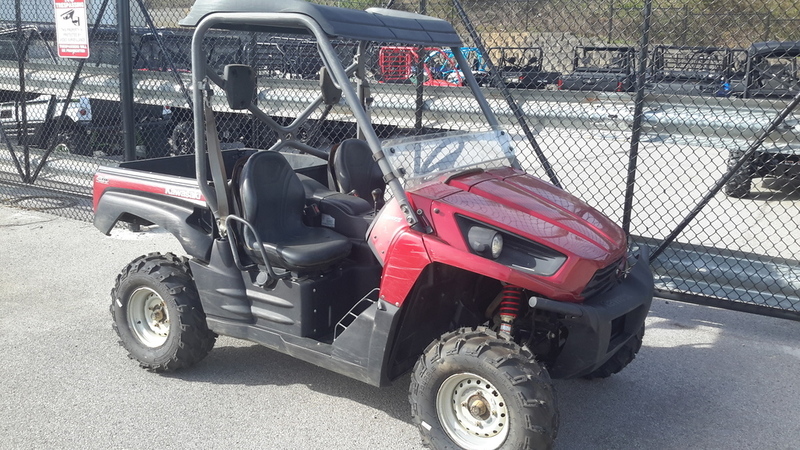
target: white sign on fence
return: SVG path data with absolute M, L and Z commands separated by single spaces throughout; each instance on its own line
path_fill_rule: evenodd
M 55 22 L 58 56 L 64 58 L 89 58 L 89 50 L 88 27 L 86 9 L 86 0 L 54 0 Z

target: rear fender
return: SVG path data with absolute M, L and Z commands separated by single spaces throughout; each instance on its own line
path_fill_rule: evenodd
M 208 262 L 214 238 L 212 226 L 207 209 L 188 201 L 140 191 L 134 192 L 122 190 L 106 190 L 100 198 L 95 209 L 94 222 L 95 227 L 105 234 L 109 234 L 118 221 L 155 224 L 168 231 L 176 237 L 188 255 Z

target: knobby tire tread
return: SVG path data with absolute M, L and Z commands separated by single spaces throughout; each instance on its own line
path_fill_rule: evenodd
M 428 448 L 443 449 L 459 448 L 452 441 L 441 442 L 422 426 L 422 415 L 420 402 L 430 400 L 422 390 L 425 378 L 449 357 L 458 356 L 469 356 L 476 359 L 476 366 L 485 364 L 495 369 L 495 374 L 500 376 L 518 390 L 514 393 L 523 409 L 520 413 L 526 431 L 518 448 L 535 450 L 551 448 L 557 433 L 559 419 L 555 393 L 548 372 L 536 362 L 534 356 L 528 349 L 502 337 L 497 333 L 485 327 L 463 328 L 446 333 L 427 347 L 413 369 L 409 394 L 413 422 L 419 427 L 423 445 Z M 427 394 L 435 398 L 436 392 Z M 513 449 L 504 444 L 503 448 Z M 427 425 L 440 426 L 438 423 Z
M 119 339 L 119 344 L 127 350 L 129 358 L 138 361 L 141 367 L 156 372 L 169 372 L 192 366 L 207 356 L 215 344 L 217 335 L 207 328 L 206 321 L 192 277 L 187 259 L 170 253 L 150 253 L 137 258 L 126 266 L 117 277 L 115 285 L 111 292 L 112 302 L 109 310 L 114 318 L 121 285 L 126 279 L 135 274 L 145 275 L 165 286 L 175 304 L 178 316 L 169 320 L 179 320 L 180 328 L 177 342 L 170 351 L 169 360 L 151 363 L 142 360 L 135 355 L 135 349 L 130 348 L 137 343 L 127 342 L 125 335 L 121 331 L 116 320 L 112 321 L 112 326 Z

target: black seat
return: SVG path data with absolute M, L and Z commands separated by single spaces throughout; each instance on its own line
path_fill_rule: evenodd
M 298 272 L 322 270 L 347 257 L 351 249 L 351 243 L 346 237 L 327 228 L 305 226 L 302 219 L 305 202 L 305 197 L 303 185 L 287 161 L 280 153 L 272 151 L 260 151 L 249 158 L 242 171 L 240 183 L 240 190 L 243 218 L 252 224 L 263 244 L 264 250 L 271 265 Z M 262 259 L 254 237 L 247 229 L 244 233 L 245 246 L 248 253 L 256 262 Z
M 383 194 L 386 187 L 381 170 L 372 156 L 372 152 L 366 142 L 358 139 L 347 139 L 339 144 L 332 152 L 331 159 L 331 175 L 336 189 L 340 192 L 363 198 L 373 204 L 372 192 L 376 189 L 380 190 L 376 207 L 381 208 L 384 203 Z

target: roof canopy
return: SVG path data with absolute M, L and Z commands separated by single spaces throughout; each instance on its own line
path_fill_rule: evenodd
M 417 14 L 380 8 L 371 8 L 365 11 L 319 5 L 299 0 L 197 0 L 188 15 L 181 21 L 179 25 L 192 27 L 197 26 L 205 16 L 215 12 L 241 13 L 246 14 L 269 13 L 299 14 L 307 16 L 317 22 L 328 36 L 360 40 L 454 47 L 461 47 L 461 41 L 451 24 L 444 20 Z M 257 22 L 255 15 L 253 24 L 232 26 L 221 24 L 214 27 L 249 31 L 304 33 L 304 29 L 287 27 L 282 25 L 268 25 Z
M 758 42 L 752 44 L 749 50 L 750 55 L 755 56 L 791 57 L 800 56 L 800 41 L 769 41 L 767 42 Z

